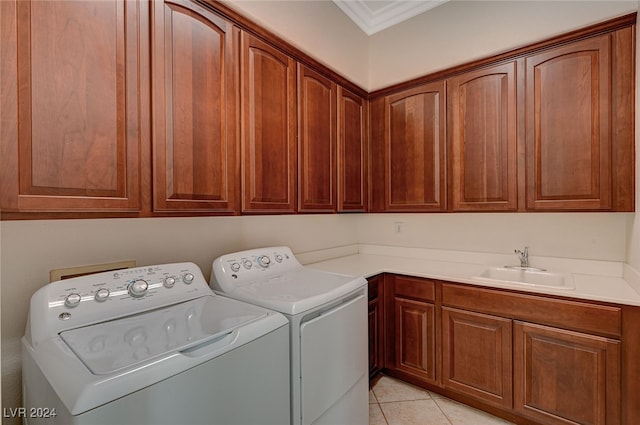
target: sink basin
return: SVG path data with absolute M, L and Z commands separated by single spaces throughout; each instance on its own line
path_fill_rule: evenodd
M 547 287 L 557 289 L 571 290 L 576 289 L 571 274 L 551 272 L 542 269 L 519 267 L 491 267 L 486 269 L 479 275 L 475 277 L 476 279 L 512 283 L 540 287 Z

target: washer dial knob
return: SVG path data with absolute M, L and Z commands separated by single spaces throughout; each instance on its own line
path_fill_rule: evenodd
M 240 264 L 236 262 L 235 262 L 230 265 L 232 271 L 237 272 L 240 270 Z
M 76 293 L 71 293 L 66 296 L 65 301 L 65 305 L 68 307 L 72 308 L 77 306 L 81 302 L 81 298 L 80 294 Z
M 183 277 L 183 282 L 186 284 L 190 284 L 192 283 L 194 279 L 194 275 L 190 273 L 186 273 Z
M 249 260 L 247 259 L 243 261 L 244 268 L 248 270 L 252 268 L 252 262 Z
M 147 293 L 149 285 L 148 284 L 145 280 L 140 279 L 131 283 L 128 288 L 128 291 L 131 296 L 136 298 L 144 296 Z
M 102 302 L 106 301 L 109 297 L 110 293 L 109 289 L 105 288 L 100 288 L 95 294 L 95 300 L 98 302 Z
M 174 286 L 175 282 L 175 278 L 173 277 L 168 277 L 163 280 L 163 285 L 167 288 L 171 288 Z
M 257 257 L 257 261 L 260 266 L 265 268 L 269 267 L 271 261 L 269 257 L 265 255 L 264 255 Z
M 275 255 L 275 260 L 279 263 L 281 263 L 283 259 L 282 255 L 278 254 Z

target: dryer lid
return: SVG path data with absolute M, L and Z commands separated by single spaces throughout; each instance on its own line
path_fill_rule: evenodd
M 184 350 L 231 333 L 239 327 L 268 315 L 265 310 L 243 303 L 237 303 L 222 297 L 210 295 L 156 310 L 119 319 L 61 332 L 60 337 L 89 370 L 95 375 L 108 374 L 134 365 L 148 362 L 174 352 Z

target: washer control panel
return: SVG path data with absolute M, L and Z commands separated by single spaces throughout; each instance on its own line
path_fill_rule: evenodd
M 120 270 L 90 275 L 78 278 L 60 281 L 55 285 L 59 287 L 60 294 L 56 298 L 64 301 L 65 308 L 72 309 L 85 302 L 94 302 L 102 303 L 108 301 L 120 302 L 142 298 L 146 296 L 160 296 L 163 290 L 171 290 L 175 292 L 188 289 L 195 279 L 194 271 L 188 267 L 176 269 L 168 265 Z
M 302 266 L 288 247 L 269 247 L 242 251 L 224 255 L 214 260 L 212 267 L 212 272 L 210 284 L 214 290 L 225 292 L 232 290 L 234 286 L 254 281 L 258 279 L 293 271 L 302 268 Z
M 112 319 L 185 301 L 212 293 L 198 266 L 192 263 L 172 263 L 174 264 L 156 265 L 99 273 L 53 282 L 43 287 L 32 296 L 30 307 L 31 327 L 32 331 L 42 325 L 46 328 L 53 328 L 58 331 L 73 327 Z M 50 331 L 49 336 L 58 333 Z

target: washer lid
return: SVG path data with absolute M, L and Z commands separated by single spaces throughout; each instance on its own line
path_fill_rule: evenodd
M 293 315 L 306 311 L 339 298 L 359 288 L 367 283 L 364 278 L 305 268 L 297 270 L 292 271 L 239 285 L 225 295 L 283 313 Z
M 139 363 L 146 363 L 167 354 L 185 349 L 231 333 L 235 328 L 267 316 L 267 312 L 257 307 L 210 295 L 149 312 L 62 332 L 60 336 L 87 368 L 95 375 L 108 374 Z

